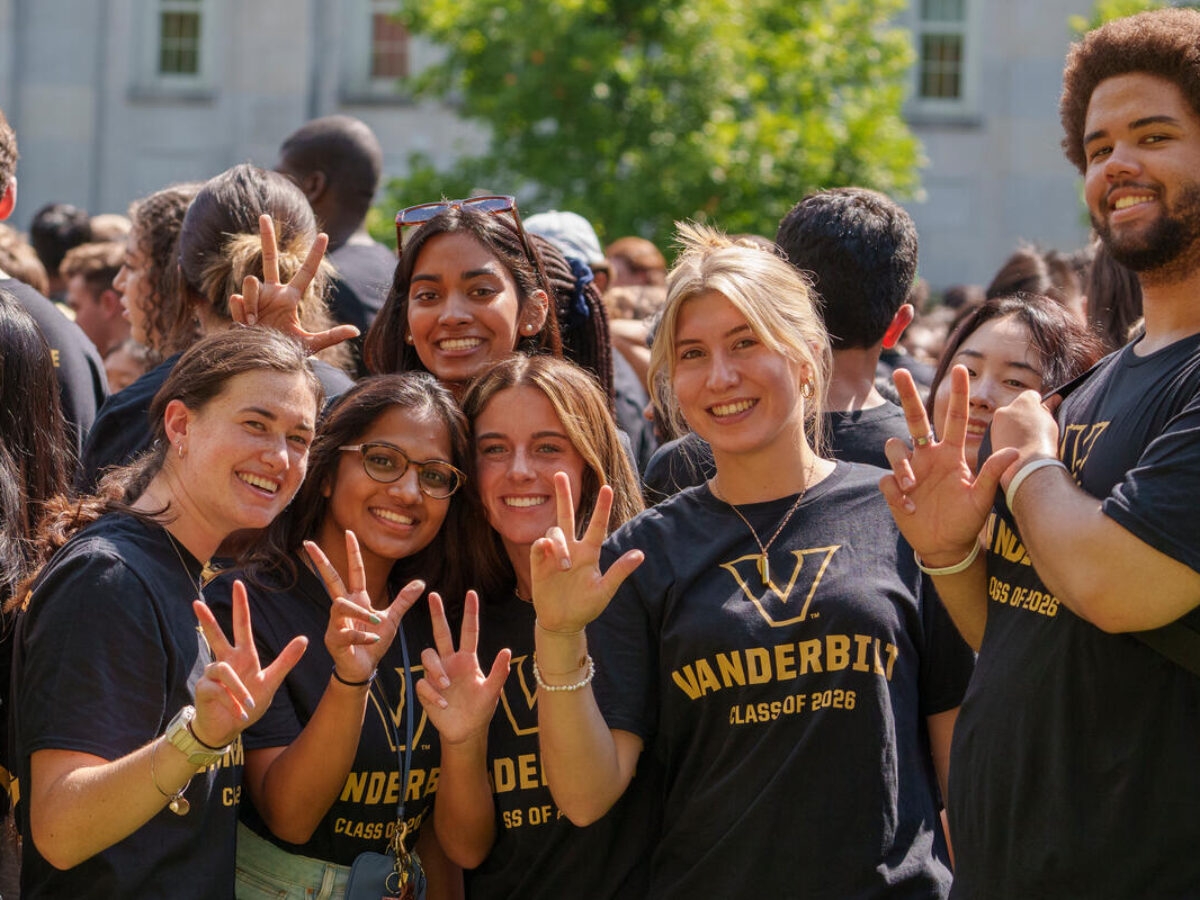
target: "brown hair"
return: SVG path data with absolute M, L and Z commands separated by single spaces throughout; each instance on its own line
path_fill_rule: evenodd
M 1068 54 L 1063 79 L 1063 91 L 1060 102 L 1060 117 L 1064 131 L 1062 145 L 1068 159 L 1082 173 L 1087 169 L 1083 143 L 1086 115 L 1092 94 L 1098 84 L 1106 79 L 1129 73 L 1144 73 L 1168 80 L 1178 87 L 1196 115 L 1200 117 L 1200 11 L 1189 9 L 1159 9 L 1116 20 L 1088 33 L 1082 40 L 1073 44 Z
M 0 110 L 0 192 L 5 191 L 15 174 L 16 166 L 19 156 L 15 134 L 2 110 Z
M 615 493 L 609 523 L 610 532 L 643 510 L 639 484 L 622 446 L 606 398 L 592 376 L 571 362 L 547 356 L 514 355 L 490 368 L 472 381 L 462 399 L 462 407 L 473 429 L 476 420 L 495 396 L 505 389 L 526 386 L 540 390 L 549 401 L 575 449 L 585 462 L 576 520 L 580 535 L 590 518 L 601 486 L 608 483 Z M 480 512 L 470 519 L 471 537 L 466 545 L 472 556 L 472 576 L 485 592 L 493 591 L 512 578 L 512 569 L 499 538 Z M 467 469 L 471 476 L 468 486 L 477 484 L 473 452 Z
M 136 247 L 145 258 L 149 286 L 151 293 L 148 315 L 147 339 L 156 360 L 181 351 L 196 340 L 196 328 L 181 292 L 177 245 L 182 224 L 189 205 L 202 186 L 199 182 L 171 185 L 133 203 L 129 210 Z
M 0 268 L 14 278 L 30 286 L 45 296 L 49 291 L 49 282 L 46 270 L 33 248 L 20 233 L 5 223 L 0 222 Z
M 110 289 L 123 263 L 124 247 L 121 243 L 107 242 L 91 242 L 75 246 L 67 252 L 60 267 L 60 273 L 64 279 L 69 279 L 77 275 L 82 276 L 89 290 L 97 297 L 106 290 Z

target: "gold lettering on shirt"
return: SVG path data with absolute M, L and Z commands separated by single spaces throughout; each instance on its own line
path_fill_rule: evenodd
M 1106 421 L 1101 423 L 1068 425 L 1064 429 L 1060 443 L 1059 457 L 1068 467 L 1072 475 L 1077 480 L 1097 440 L 1106 429 L 1110 423 Z
M 789 579 L 782 588 L 769 577 L 764 580 L 757 564 L 760 558 L 760 554 L 750 554 L 720 565 L 731 574 L 745 595 L 755 606 L 762 618 L 772 627 L 785 627 L 805 620 L 814 596 L 835 553 L 840 549 L 840 545 L 788 551 L 796 558 Z M 790 601 L 798 583 L 804 599 L 798 610 Z M 761 585 L 767 589 L 762 593 L 753 585 Z

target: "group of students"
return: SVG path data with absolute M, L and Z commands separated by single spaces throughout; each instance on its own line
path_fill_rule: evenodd
M 4 582 L 14 620 L 8 743 L 22 837 L 21 895 L 43 897 L 344 897 L 356 858 L 388 847 L 415 853 L 427 897 L 1016 897 L 1200 893 L 1189 837 L 1196 793 L 1183 748 L 1198 729 L 1194 676 L 1147 644 L 1114 633 L 1165 624 L 1195 607 L 1196 546 L 1155 522 L 1163 506 L 1177 521 L 1196 486 L 1184 487 L 1200 328 L 1163 330 L 1161 286 L 1198 276 L 1174 257 L 1136 262 L 1146 288 L 1146 331 L 1066 400 L 1064 443 L 1084 488 L 1051 481 L 1059 456 L 1058 427 L 1037 397 L 1084 373 L 1098 347 L 1068 311 L 1046 297 L 996 298 L 959 325 L 935 376 L 926 408 L 907 374 L 897 374 L 901 430 L 882 451 L 892 473 L 830 454 L 827 410 L 834 359 L 816 287 L 781 253 L 702 225 L 683 225 L 649 365 L 662 413 L 686 425 L 709 454 L 696 483 L 644 511 L 642 488 L 613 417 L 612 373 L 596 289 L 549 242 L 527 233 L 509 196 L 425 203 L 397 215 L 399 258 L 386 299 L 360 347 L 367 375 L 354 381 L 313 354 L 333 354 L 354 329 L 330 326 L 323 304 L 325 243 L 303 194 L 287 178 L 242 165 L 196 187 L 170 188 L 138 205 L 121 282 L 137 334 L 164 360 L 101 412 L 83 456 L 86 490 L 69 497 L 63 478 L 30 455 L 25 484 L 36 518 L 14 567 L 22 584 Z M 1089 156 L 1082 161 L 1098 231 L 1122 256 L 1138 223 L 1118 192 L 1175 203 L 1177 183 L 1115 172 L 1161 152 L 1138 128 L 1193 129 L 1200 148 L 1200 109 L 1150 91 L 1133 103 L 1154 121 L 1127 126 L 1129 79 L 1153 78 L 1166 35 L 1200 38 L 1200 14 L 1180 11 L 1129 19 L 1089 36 L 1072 57 L 1073 97 L 1083 96 Z M 1145 616 L 1126 618 L 1047 547 L 1090 537 L 1106 548 L 1147 541 L 1139 576 L 1163 592 Z M 1161 782 L 1134 757 L 1145 730 L 1121 736 L 1108 702 L 1137 724 L 1174 702 L 1174 716 L 1160 725 L 1175 801 L 1153 791 Z M 1089 837 L 1093 826 L 1171 836 L 1172 846 L 1122 855 Z M 45 353 L 23 403 L 38 425 L 56 418 Z M 37 358 L 37 333 L 0 297 L 0 338 L 25 328 L 27 354 Z M 1134 436 L 1115 415 L 1100 426 L 1095 407 L 1142 408 Z M 1104 70 L 1095 60 L 1148 45 L 1126 71 Z M 1150 699 L 1127 682 L 1131 671 L 1162 695 Z M 1068 126 L 1068 153 L 1084 139 L 1083 120 Z M 23 437 L 45 453 L 59 432 Z M 1108 690 L 1087 693 L 1098 668 Z M 1099 436 L 1119 439 L 1116 461 Z

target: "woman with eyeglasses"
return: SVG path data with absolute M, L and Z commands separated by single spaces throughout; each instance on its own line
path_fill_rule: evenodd
M 425 676 L 416 690 L 441 739 L 441 773 L 434 818 L 438 836 L 448 855 L 465 868 L 467 896 L 476 900 L 499 898 L 596 900 L 642 896 L 656 818 L 652 782 L 643 779 L 608 816 L 586 829 L 577 828 L 558 812 L 542 772 L 537 723 L 537 683 L 533 661 L 534 611 L 531 601 L 530 546 L 556 522 L 553 478 L 564 471 L 573 487 L 581 519 L 591 514 L 602 485 L 610 485 L 616 497 L 612 518 L 615 527 L 642 510 L 638 484 L 620 443 L 603 395 L 589 375 L 572 363 L 547 357 L 514 355 L 485 372 L 471 384 L 461 402 L 472 427 L 473 454 L 471 490 L 483 508 L 483 516 L 472 517 L 466 560 L 484 602 L 468 597 L 459 647 L 437 602 L 432 604 L 436 648 L 424 652 Z M 491 666 L 486 676 L 478 660 Z
M 343 897 L 351 863 L 364 851 L 384 852 L 397 829 L 398 803 L 403 795 L 406 850 L 416 847 L 428 871 L 430 898 L 458 897 L 462 878 L 438 851 L 432 828 L 422 828 L 438 785 L 437 731 L 427 726 L 410 684 L 421 650 L 433 642 L 427 607 L 414 605 L 427 587 L 460 598 L 464 589 L 449 553 L 463 544 L 461 503 L 452 499 L 462 484 L 468 438 L 465 419 L 448 391 L 427 374 L 374 376 L 360 381 L 327 410 L 310 453 L 309 475 L 290 509 L 267 530 L 240 571 L 223 574 L 212 586 L 218 618 L 228 615 L 230 591 L 235 578 L 245 580 L 254 610 L 256 639 L 261 657 L 270 661 L 297 633 L 308 637 L 309 653 L 289 675 L 261 720 L 244 734 L 245 762 L 237 863 L 238 897 Z M 410 716 L 414 734 L 406 785 L 402 772 Z

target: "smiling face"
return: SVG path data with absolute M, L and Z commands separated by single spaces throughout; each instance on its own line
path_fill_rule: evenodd
M 150 267 L 148 258 L 139 245 L 140 239 L 136 227 L 128 237 L 123 265 L 113 283 L 113 287 L 121 293 L 124 316 L 130 323 L 130 336 L 139 343 L 150 346 L 150 320 L 153 291 L 150 281 Z
M 365 472 L 362 453 L 343 450 L 331 481 L 321 491 L 330 500 L 316 539 L 324 547 L 341 547 L 345 530 L 355 531 L 367 566 L 371 556 L 388 563 L 413 555 L 428 546 L 436 536 L 446 518 L 451 499 L 432 499 L 419 489 L 417 462 L 452 459 L 451 441 L 447 425 L 433 414 L 392 406 L 350 443 L 385 442 L 399 448 L 410 459 L 410 465 L 399 479 L 390 483 L 377 482 Z
M 531 325 L 530 334 L 541 327 L 540 308 L 534 303 L 523 317 L 520 290 L 502 261 L 468 232 L 448 232 L 430 238 L 421 249 L 414 266 L 408 296 L 408 332 L 423 365 L 441 381 L 455 384 L 467 381 L 495 361 L 502 360 L 513 352 L 523 327 Z
M 691 428 L 712 445 L 715 454 L 757 454 L 805 444 L 804 405 L 799 388 L 806 375 L 806 367 L 766 347 L 754 333 L 743 314 L 721 293 L 707 292 L 684 301 L 676 322 L 674 370 L 670 379 L 679 407 Z
M 196 523 L 219 541 L 235 530 L 266 527 L 290 501 L 304 478 L 317 409 L 312 387 L 303 375 L 256 369 L 230 378 L 223 391 L 197 411 L 189 410 L 177 399 L 166 407 L 167 437 L 182 453 L 169 449 L 167 464 L 177 472 L 178 489 L 186 495 L 185 508 L 194 514 Z
M 970 397 L 965 448 L 966 459 L 972 470 L 976 470 L 981 442 L 996 410 L 1009 404 L 1024 390 L 1042 391 L 1041 362 L 1037 350 L 1033 347 L 1029 330 L 1014 316 L 988 320 L 966 338 L 953 358 L 953 364 L 965 366 L 969 373 Z M 936 432 L 944 436 L 949 399 L 951 379 L 947 376 L 939 384 L 933 407 L 933 421 Z
M 1099 83 L 1090 97 L 1084 128 L 1085 194 L 1093 225 L 1115 259 L 1137 272 L 1146 272 L 1178 267 L 1190 272 L 1200 260 L 1200 121 L 1177 86 L 1164 79 L 1141 72 L 1112 77 Z
M 553 476 L 561 470 L 568 475 L 577 510 L 582 490 L 585 462 L 570 440 L 549 399 L 538 388 L 519 386 L 497 392 L 474 420 L 474 439 L 479 494 L 490 525 L 499 533 L 511 559 L 516 560 L 521 553 L 528 562 L 528 546 L 557 523 Z

